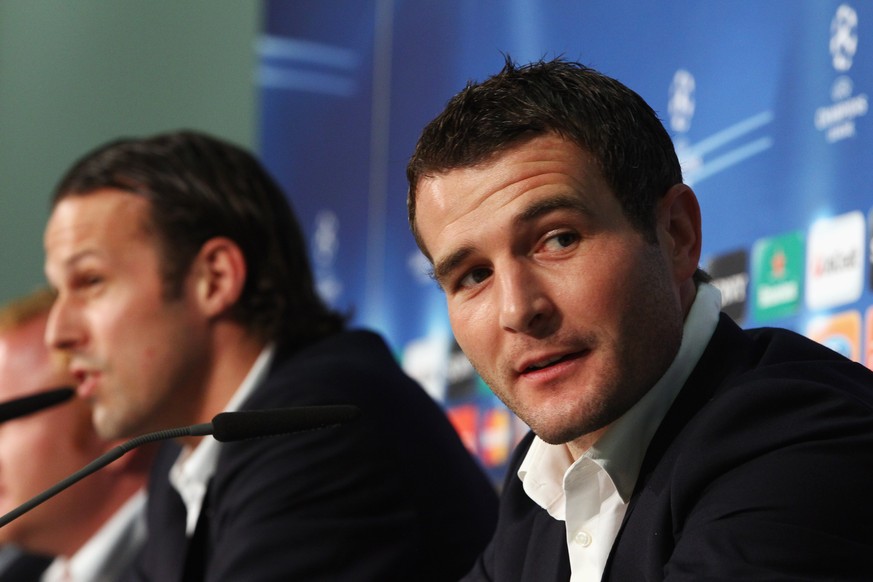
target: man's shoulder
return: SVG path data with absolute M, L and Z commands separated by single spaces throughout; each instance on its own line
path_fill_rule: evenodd
M 772 391 L 785 391 L 786 405 L 797 399 L 799 392 L 804 391 L 822 398 L 849 399 L 862 406 L 873 407 L 873 371 L 819 343 L 790 330 L 775 328 L 759 328 L 741 331 L 748 341 L 743 358 L 745 362 L 727 381 L 724 391 L 741 389 L 746 392 L 745 398 L 769 398 Z
M 244 408 L 259 408 L 295 404 L 313 404 L 312 399 L 328 404 L 332 398 L 342 397 L 349 387 L 376 377 L 382 380 L 401 371 L 399 364 L 393 357 L 385 341 L 376 333 L 364 330 L 351 330 L 336 333 L 306 346 L 290 349 L 279 343 L 265 380 L 253 393 L 245 403 Z
M 786 390 L 801 385 L 840 397 L 850 397 L 873 405 L 873 371 L 818 343 L 791 330 L 776 328 L 741 329 L 724 315 L 702 357 L 686 385 L 686 389 L 712 391 L 707 400 L 740 390 L 749 390 L 748 398 L 766 395 L 768 390 Z
M 372 367 L 378 365 L 384 368 L 386 360 L 390 362 L 393 358 L 389 348 L 382 336 L 369 330 L 357 329 L 338 332 L 306 346 L 292 350 L 285 349 L 279 346 L 270 374 L 279 373 L 288 369 L 314 369 L 329 368 L 341 364 L 337 371 L 341 371 L 353 367 Z
M 722 322 L 701 362 L 673 404 L 648 449 L 622 533 L 614 549 L 609 580 L 641 577 L 640 572 L 665 572 L 665 565 L 678 571 L 693 571 L 706 565 L 726 571 L 740 563 L 752 573 L 766 563 L 778 571 L 795 572 L 825 563 L 835 564 L 864 544 L 865 552 L 870 542 L 869 529 L 859 525 L 873 520 L 873 505 L 844 501 L 866 499 L 862 484 L 873 469 L 873 378 L 871 371 L 796 333 L 777 329 L 743 330 Z M 851 560 L 863 561 L 860 553 Z
M 827 433 L 831 439 L 839 439 L 853 432 L 859 435 L 868 431 L 873 435 L 873 372 L 866 368 L 809 339 L 787 330 L 769 329 L 740 330 L 722 322 L 706 353 L 679 394 L 652 441 L 645 462 L 651 468 L 670 458 L 682 472 L 707 471 L 731 458 L 736 462 L 801 442 L 811 442 Z M 873 440 L 870 441 L 864 453 L 873 454 Z
M 242 405 L 243 409 L 254 409 L 337 404 L 358 406 L 361 412 L 359 418 L 345 427 L 344 433 L 361 444 L 382 439 L 405 441 L 416 435 L 427 441 L 418 443 L 419 448 L 441 442 L 443 447 L 458 448 L 460 440 L 439 405 L 418 382 L 405 372 L 387 344 L 379 334 L 365 330 L 352 330 L 338 333 L 302 349 L 290 352 L 279 349 L 266 378 Z M 392 448 L 402 448 L 399 443 Z
M 873 372 L 819 344 L 790 331 L 778 329 L 741 330 L 734 324 L 723 320 L 703 356 L 659 427 L 647 451 L 643 473 L 665 462 L 676 467 L 679 472 L 707 471 L 722 464 L 727 459 L 750 458 L 791 444 L 822 438 L 823 430 L 837 439 L 849 431 L 873 433 Z

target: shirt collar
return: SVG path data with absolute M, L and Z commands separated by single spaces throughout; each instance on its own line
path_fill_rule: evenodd
M 579 462 L 594 462 L 606 471 L 624 502 L 628 501 L 635 485 L 646 449 L 676 396 L 698 362 L 718 323 L 721 300 L 720 292 L 713 286 L 705 283 L 698 286 L 696 296 L 683 327 L 683 335 L 677 355 L 663 376 L 636 404 L 610 426 L 593 446 L 574 463 L 565 445 L 549 445 L 536 436 L 518 471 L 518 475 L 528 496 L 553 515 L 562 513 L 564 495 L 563 478 Z
M 211 438 L 204 438 L 195 448 L 185 447 L 170 470 L 169 477 L 171 483 L 180 495 L 185 505 L 187 512 L 186 532 L 189 536 L 194 533 L 209 481 L 215 472 L 220 451 L 218 441 Z M 270 343 L 263 349 L 241 384 L 225 407 L 224 412 L 237 411 L 267 374 L 274 355 L 275 345 Z

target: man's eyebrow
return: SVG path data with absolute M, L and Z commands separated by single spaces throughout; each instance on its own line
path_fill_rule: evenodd
M 445 279 L 473 252 L 473 248 L 469 246 L 465 246 L 458 249 L 445 258 L 435 262 L 432 272 L 434 278 L 442 287 Z
M 589 208 L 579 196 L 564 194 L 536 201 L 527 207 L 513 219 L 513 223 L 517 226 L 537 219 L 544 215 L 556 210 L 569 210 L 584 214 L 590 214 L 591 212 Z
M 590 214 L 590 209 L 579 196 L 563 194 L 534 202 L 513 218 L 513 226 L 517 227 L 535 220 L 555 210 L 569 210 L 583 214 Z M 475 249 L 471 246 L 465 246 L 456 250 L 446 257 L 434 263 L 432 271 L 432 276 L 442 288 L 444 282 L 451 274 Z
M 80 262 L 88 258 L 95 256 L 99 257 L 101 255 L 97 249 L 86 248 L 75 253 L 64 260 L 63 265 L 64 267 L 69 268 L 75 267 Z
M 58 266 L 58 270 L 56 274 L 59 276 L 73 272 L 78 268 L 79 263 L 91 257 L 99 256 L 101 254 L 95 249 L 83 249 L 64 259 Z M 49 272 L 47 268 L 46 272 L 47 276 Z

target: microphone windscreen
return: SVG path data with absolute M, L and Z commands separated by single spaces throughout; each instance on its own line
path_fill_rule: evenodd
M 0 403 L 0 423 L 27 415 L 69 400 L 75 394 L 75 390 L 71 387 L 60 387 Z
M 360 410 L 354 405 L 324 405 L 322 406 L 306 406 L 286 408 L 231 412 L 220 413 L 213 418 L 213 437 L 220 442 L 227 442 L 253 438 L 271 436 L 324 428 L 342 424 L 358 417 Z

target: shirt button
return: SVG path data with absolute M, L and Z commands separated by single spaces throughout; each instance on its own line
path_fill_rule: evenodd
M 585 547 L 589 546 L 592 542 L 592 537 L 587 531 L 581 530 L 576 533 L 574 538 L 574 542 L 578 545 Z

